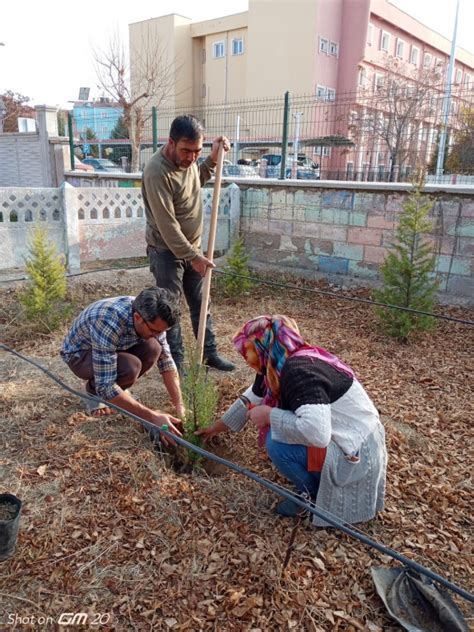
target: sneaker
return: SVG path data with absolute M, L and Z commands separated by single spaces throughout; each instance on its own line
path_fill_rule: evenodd
M 235 370 L 236 366 L 231 362 L 221 357 L 217 353 L 206 356 L 204 359 L 204 363 L 208 366 L 216 369 L 221 371 L 225 371 L 229 372 Z

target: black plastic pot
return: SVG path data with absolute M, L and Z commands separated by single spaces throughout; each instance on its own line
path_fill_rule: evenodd
M 0 494 L 0 509 L 4 506 L 12 506 L 11 517 L 6 519 L 0 519 L 0 561 L 6 560 L 8 558 L 13 554 L 16 545 L 19 527 L 19 523 L 22 504 L 21 500 L 12 494 L 8 493 Z

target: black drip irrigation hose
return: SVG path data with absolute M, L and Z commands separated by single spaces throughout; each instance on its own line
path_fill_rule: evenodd
M 240 278 L 256 283 L 285 289 L 317 294 L 326 296 L 344 301 L 355 302 L 417 314 L 470 326 L 474 326 L 474 321 L 452 317 L 446 315 L 433 313 L 406 307 L 375 301 L 371 299 L 367 299 L 342 295 L 325 290 L 321 290 L 314 288 L 307 288 L 294 285 L 275 282 L 236 273 L 226 271 L 222 269 L 216 268 L 212 270 L 218 274 Z M 67 274 L 66 277 L 70 278 L 98 272 L 121 271 L 148 268 L 148 265 L 138 265 L 120 268 L 106 268 L 84 271 L 76 273 Z M 0 284 L 28 280 L 29 277 L 24 276 L 14 279 L 0 280 Z
M 474 603 L 474 595 L 452 583 L 436 573 L 413 561 L 394 550 L 370 538 L 364 534 L 353 529 L 348 524 L 341 521 L 335 516 L 296 495 L 288 490 L 261 477 L 249 470 L 214 454 L 175 435 L 110 402 L 107 402 L 96 396 L 86 395 L 70 387 L 48 370 L 35 361 L 30 359 L 4 344 L 0 342 L 0 348 L 12 354 L 39 369 L 64 389 L 70 393 L 84 400 L 91 400 L 104 404 L 122 414 L 138 422 L 154 436 L 162 434 L 166 437 L 206 458 L 221 464 L 245 476 L 264 487 L 277 494 L 291 500 L 310 513 L 324 520 L 330 525 L 352 537 L 386 555 L 400 562 L 406 567 L 410 568 L 421 574 L 442 585 L 466 600 Z
M 318 294 L 323 295 L 342 300 L 362 303 L 374 306 L 382 307 L 431 317 L 459 323 L 472 326 L 474 325 L 474 321 L 461 319 L 444 315 L 391 304 L 381 302 L 363 298 L 340 295 L 333 292 L 311 288 L 300 287 L 295 285 L 281 283 L 259 279 L 258 277 L 251 277 L 218 269 L 214 269 L 214 273 L 238 277 L 254 282 L 280 288 Z

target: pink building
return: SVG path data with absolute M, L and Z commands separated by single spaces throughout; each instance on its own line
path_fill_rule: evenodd
M 300 146 L 308 156 L 321 164 L 323 174 L 335 177 L 379 178 L 389 170 L 392 177 L 415 166 L 415 162 L 426 164 L 431 158 L 437 140 L 446 67 L 450 52 L 450 42 L 385 0 L 249 0 L 248 12 L 196 23 L 182 16 L 169 15 L 130 25 L 130 46 L 133 70 L 137 67 L 143 44 L 151 35 L 163 43 L 173 69 L 175 92 L 165 103 L 174 111 L 184 110 L 192 104 L 208 123 L 211 119 L 209 109 L 212 104 L 221 104 L 223 111 L 237 101 L 251 102 L 239 114 L 241 137 L 254 138 L 262 155 L 274 146 L 270 141 L 281 137 L 281 121 L 257 116 L 250 104 L 271 98 L 281 98 L 288 90 L 292 99 L 290 138 L 295 138 L 295 118 L 300 107 Z M 413 92 L 418 93 L 417 85 L 427 85 L 431 90 L 422 89 L 423 97 L 407 114 L 411 121 L 404 129 L 399 144 L 389 137 L 394 122 L 387 93 L 388 87 L 393 92 L 398 85 L 404 86 L 406 106 Z M 456 54 L 453 111 L 463 99 L 471 102 L 474 73 L 474 55 L 458 48 Z M 229 136 L 237 110 L 222 118 L 230 128 L 224 130 Z M 349 141 L 338 147 L 338 138 L 353 140 L 357 147 L 351 148 Z M 138 76 L 132 76 L 132 83 L 139 85 Z M 306 95 L 306 100 L 298 100 L 297 95 Z

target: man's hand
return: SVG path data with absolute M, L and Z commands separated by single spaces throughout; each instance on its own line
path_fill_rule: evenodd
M 230 149 L 230 142 L 228 138 L 224 136 L 220 136 L 214 139 L 210 155 L 210 158 L 217 164 L 218 150 L 222 142 L 224 148 L 224 152 L 227 153 Z
M 197 272 L 203 277 L 204 277 L 208 268 L 216 268 L 215 264 L 206 257 L 202 255 L 197 255 L 191 262 L 193 269 Z
M 204 443 L 208 443 L 212 439 L 220 433 L 228 430 L 228 426 L 226 426 L 220 419 L 212 425 L 198 430 L 194 434 L 198 436 L 203 436 Z
M 166 426 L 165 430 L 174 435 L 182 437 L 182 433 L 178 429 L 177 427 L 183 423 L 177 418 L 165 413 L 153 413 L 150 419 L 151 423 L 159 427 Z M 175 441 L 168 437 L 163 434 L 160 434 L 160 440 L 166 445 L 176 445 Z
M 180 420 L 184 420 L 186 417 L 186 409 L 183 403 L 179 403 L 181 404 L 176 405 L 175 410 L 176 408 L 176 413 Z
M 247 419 L 251 421 L 257 428 L 261 429 L 266 427 L 270 425 L 270 415 L 272 408 L 266 405 L 260 405 L 252 408 L 247 412 Z

